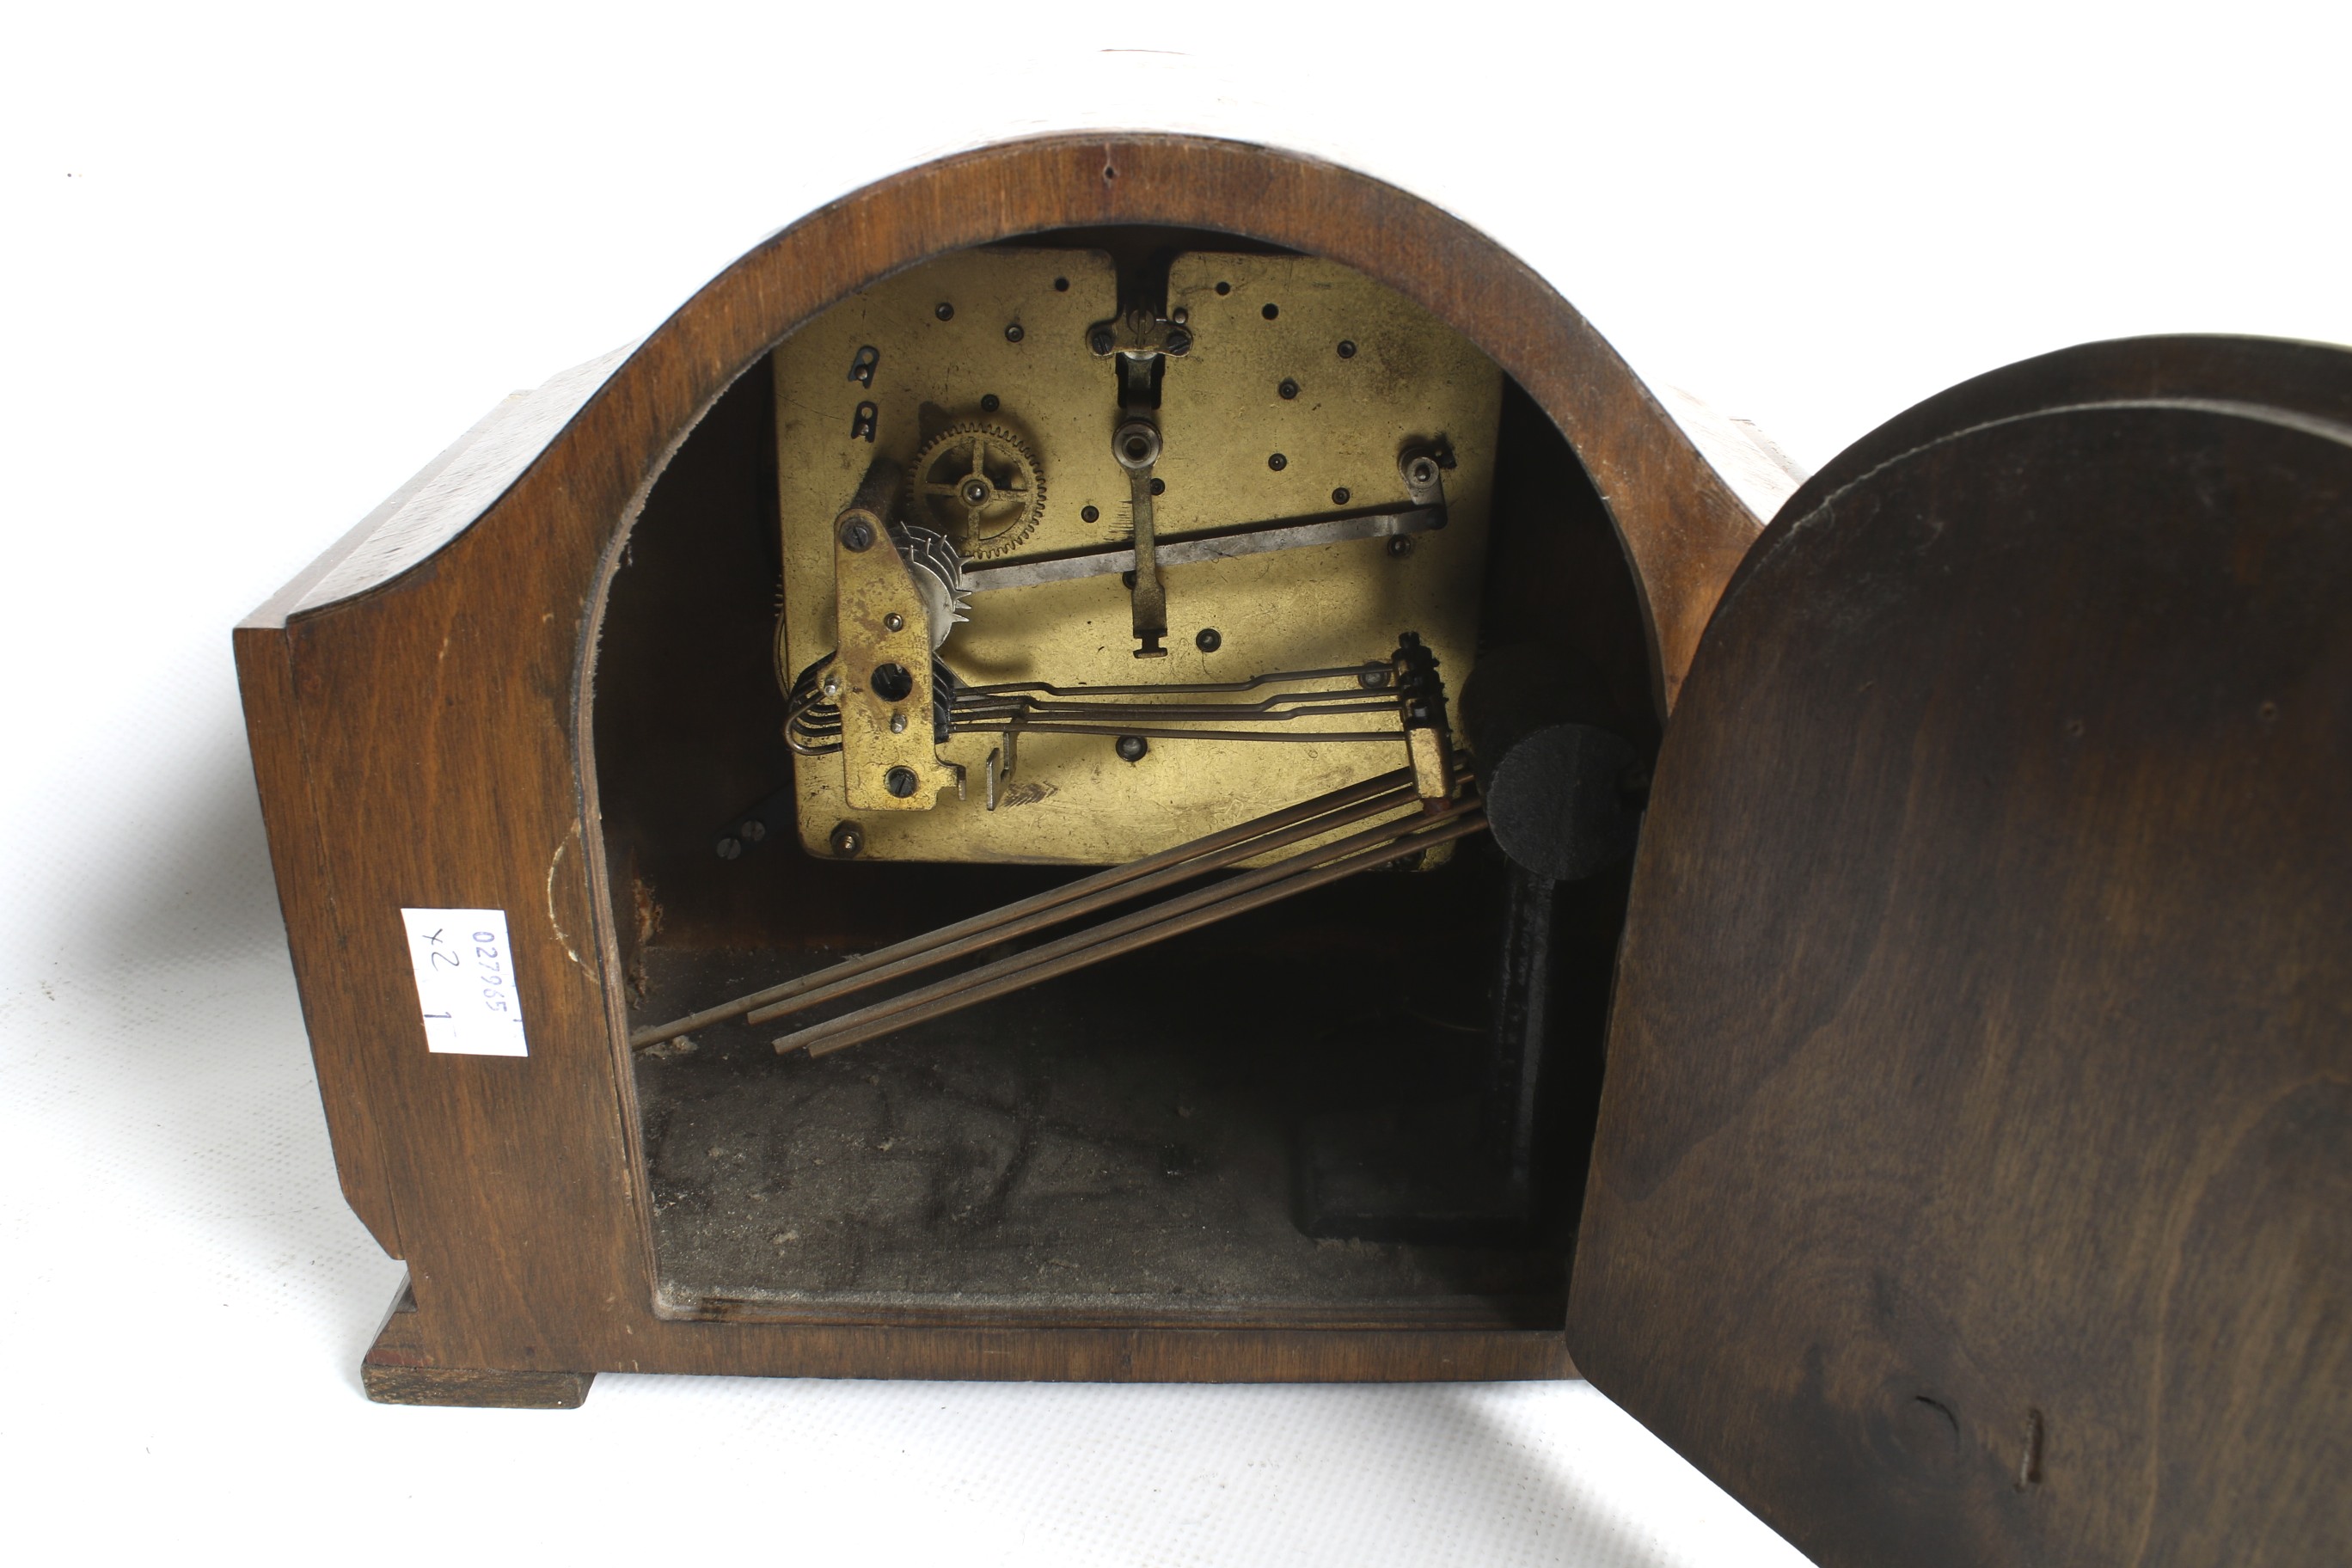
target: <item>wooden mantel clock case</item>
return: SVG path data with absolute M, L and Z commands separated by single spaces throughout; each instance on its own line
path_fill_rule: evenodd
M 950 158 L 838 201 L 742 258 L 644 342 L 508 401 L 236 630 L 237 662 L 280 895 L 344 1192 L 410 1280 L 364 1363 L 372 1397 L 422 1404 L 576 1405 L 598 1371 L 1024 1379 L 1398 1380 L 1585 1376 L 1824 1563 L 2320 1562 L 2352 1542 L 2352 355 L 2318 345 L 2199 338 L 2098 343 L 2000 370 L 1921 404 L 1801 483 L 1731 426 L 1674 416 L 1542 279 L 1440 210 L 1354 173 L 1263 147 L 1151 135 L 1024 142 Z

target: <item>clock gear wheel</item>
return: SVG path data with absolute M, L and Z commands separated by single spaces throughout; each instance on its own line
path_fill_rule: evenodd
M 1039 461 L 1022 439 L 1000 426 L 958 422 L 925 442 L 909 467 L 910 521 L 942 531 L 967 560 L 987 559 L 1012 552 L 1026 540 L 1045 515 L 1045 484 Z

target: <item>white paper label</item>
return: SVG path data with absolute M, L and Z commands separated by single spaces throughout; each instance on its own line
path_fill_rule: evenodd
M 402 911 L 428 1047 L 431 1052 L 520 1057 L 528 1054 L 520 1006 L 513 981 L 506 915 L 502 910 L 405 909 Z

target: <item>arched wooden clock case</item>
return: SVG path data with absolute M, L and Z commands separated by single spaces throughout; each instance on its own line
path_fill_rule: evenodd
M 1659 401 L 1543 279 L 1428 203 L 1323 162 L 1229 142 L 1138 135 L 1034 140 L 954 156 L 841 199 L 753 249 L 637 345 L 504 406 L 236 630 L 237 662 L 278 888 L 344 1193 L 411 1280 L 365 1363 L 373 1397 L 429 1404 L 576 1405 L 597 1371 L 1119 1381 L 1560 1377 L 1576 1368 L 1822 1562 L 2317 1562 L 2352 1541 L 2352 359 L 2315 345 L 2179 338 L 2091 345 L 2000 371 L 1927 402 L 1842 454 L 1762 526 Z M 839 1057 L 859 1068 L 790 1087 L 804 1061 L 703 1037 L 698 1060 L 632 1048 L 651 1017 L 746 952 L 855 952 L 1069 874 L 814 854 L 796 836 L 775 674 L 778 344 L 942 257 L 1132 251 L 1138 236 L 1181 252 L 1343 268 L 1475 347 L 1501 378 L 1491 447 L 1475 676 L 1531 668 L 1655 768 L 1634 858 L 1562 889 L 1538 926 L 1510 925 L 1511 862 L 1481 837 L 1441 871 L 1366 878 L 1214 939 L 1120 959 L 1095 992 L 1043 988 Z M 1546 935 L 1548 1000 L 1522 1040 L 1546 1087 L 1516 1229 L 1454 1237 L 1336 1222 L 1230 1123 L 1305 1141 L 1325 1113 L 1370 1114 L 1428 1164 L 1454 1146 L 1412 1109 L 1452 1006 L 1514 1006 L 1494 925 Z M 428 1052 L 402 910 L 502 910 L 528 1055 Z M 869 1173 L 898 1136 L 971 1140 L 977 1183 L 916 1163 L 903 1207 L 814 1215 L 816 1133 L 856 1128 L 864 1094 L 883 1119 L 845 1160 Z M 1063 1205 L 974 1262 L 1013 1158 Z M 774 793 L 774 835 L 711 850 Z M 1187 591 L 1171 574 L 1171 640 L 1190 658 Z M 1199 1236 L 1110 1245 L 1180 1212 Z M 1004 1120 L 1003 1149 L 940 1107 Z M 803 1225 L 832 1262 L 791 1274 Z

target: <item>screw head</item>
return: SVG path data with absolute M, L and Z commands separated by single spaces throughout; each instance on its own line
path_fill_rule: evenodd
M 1169 330 L 1164 340 L 1165 351 L 1171 355 L 1182 355 L 1189 352 L 1192 342 L 1191 335 L 1188 330 L 1179 327 Z
M 1116 750 L 1118 756 L 1130 763 L 1138 763 L 1149 752 L 1149 742 L 1143 736 L 1127 735 L 1118 738 L 1116 743 Z
M 871 547 L 874 541 L 874 532 L 870 523 L 861 518 L 853 518 L 843 524 L 840 533 L 841 543 L 853 552 L 861 552 Z
M 1285 378 L 1277 387 L 1278 395 L 1285 400 L 1292 400 L 1297 398 L 1300 390 L 1297 382 L 1294 379 Z
M 1287 465 L 1287 459 L 1285 454 L 1277 452 L 1271 455 L 1268 459 L 1268 466 L 1271 470 L 1280 471 L 1286 468 Z
M 937 320 L 945 322 L 952 320 L 955 312 L 951 303 L 943 301 L 935 306 L 934 314 Z
M 757 818 L 744 820 L 739 829 L 739 836 L 747 844 L 756 844 L 763 840 L 766 835 L 766 825 Z
M 724 860 L 731 861 L 740 858 L 743 851 L 741 843 L 734 837 L 722 837 L 717 841 L 716 849 L 719 858 Z
M 1337 344 L 1337 354 L 1342 359 L 1350 359 L 1356 356 L 1357 345 L 1351 341 L 1343 340 Z
M 854 858 L 861 852 L 866 842 L 861 827 L 856 823 L 845 821 L 836 825 L 830 837 L 830 847 L 835 855 L 844 858 Z
M 885 781 L 886 791 L 894 798 L 904 799 L 912 796 L 919 786 L 919 781 L 912 770 L 903 766 L 894 766 L 887 772 Z
M 1108 355 L 1113 350 L 1117 341 L 1108 326 L 1092 331 L 1088 340 L 1090 349 L 1097 355 Z
M 1204 653 L 1213 653 L 1218 650 L 1222 645 L 1222 634 L 1214 627 L 1204 627 L 1196 634 L 1195 644 L 1199 650 Z
M 1025 334 L 1022 326 L 1015 322 L 1007 325 L 1003 331 L 1007 342 L 1018 343 L 1023 341 Z

